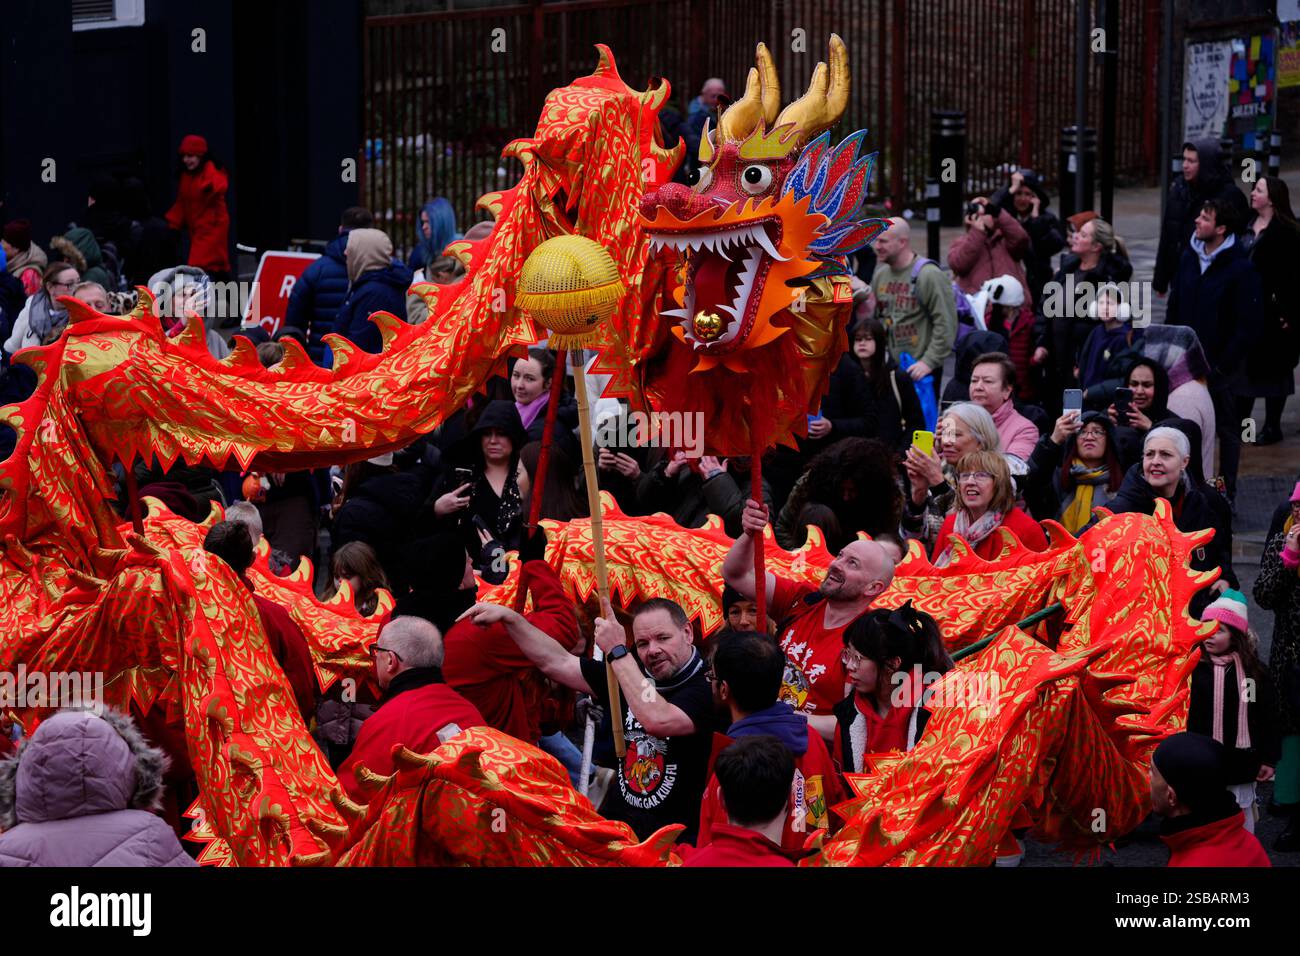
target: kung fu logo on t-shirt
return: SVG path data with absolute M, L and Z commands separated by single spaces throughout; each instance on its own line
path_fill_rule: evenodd
M 669 744 L 667 740 L 649 734 L 629 710 L 625 715 L 626 754 L 620 767 L 619 784 L 624 800 L 630 806 L 643 810 L 657 808 L 671 793 L 678 773 L 677 762 L 667 763 Z

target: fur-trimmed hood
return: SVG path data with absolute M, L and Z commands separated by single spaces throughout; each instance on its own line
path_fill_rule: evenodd
M 152 810 L 161 806 L 164 773 L 169 762 L 163 751 L 148 744 L 128 716 L 105 707 L 102 716 L 83 710 L 62 710 L 41 723 L 31 737 L 23 741 L 16 755 L 0 763 L 0 830 L 9 830 L 21 823 L 38 823 L 127 809 Z
M 51 241 L 51 247 L 60 253 L 83 274 L 90 269 L 102 266 L 103 260 L 101 248 L 93 233 L 85 227 L 75 227 L 62 236 L 54 237 Z

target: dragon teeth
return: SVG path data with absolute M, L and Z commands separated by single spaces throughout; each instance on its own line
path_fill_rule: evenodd
M 756 229 L 753 237 L 766 253 L 774 259 L 780 261 L 785 261 L 789 257 L 782 256 L 777 252 L 766 233 L 765 229 L 760 227 Z

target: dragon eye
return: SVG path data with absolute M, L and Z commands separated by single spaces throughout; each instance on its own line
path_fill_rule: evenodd
M 686 176 L 687 185 L 698 191 L 707 188 L 711 181 L 711 168 L 704 166 L 689 171 Z
M 746 167 L 741 174 L 741 184 L 745 191 L 753 196 L 766 191 L 772 183 L 772 172 L 769 167 L 759 164 L 754 164 Z

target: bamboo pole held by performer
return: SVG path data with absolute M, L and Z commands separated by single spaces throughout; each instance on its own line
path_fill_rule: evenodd
M 760 633 L 766 633 L 766 580 L 765 557 L 765 534 L 759 533 L 753 537 L 753 548 L 755 579 L 756 630 Z M 764 503 L 761 466 L 763 450 L 755 439 L 751 447 L 751 498 L 762 507 Z
M 144 534 L 138 487 L 134 471 L 134 459 L 125 469 L 126 483 L 130 516 L 135 533 L 140 535 Z
M 598 595 L 601 601 L 608 601 L 610 597 L 605 556 L 599 485 L 593 450 L 593 431 L 591 425 L 584 361 L 586 352 L 576 348 L 569 353 L 575 381 L 575 388 L 582 445 L 583 462 L 590 516 Z M 626 751 L 621 715 L 621 697 L 617 678 L 612 669 L 606 667 L 610 706 L 610 715 L 616 753 L 621 760 Z

